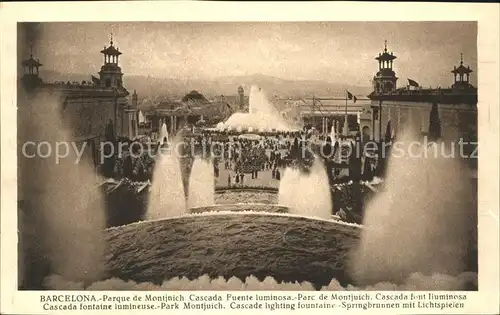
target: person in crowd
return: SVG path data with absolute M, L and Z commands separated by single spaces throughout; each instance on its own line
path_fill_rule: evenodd
M 219 176 L 219 170 L 218 161 L 214 160 L 214 175 L 217 179 Z

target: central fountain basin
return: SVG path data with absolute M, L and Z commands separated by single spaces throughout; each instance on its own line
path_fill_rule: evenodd
M 265 204 L 278 204 L 278 190 L 270 188 L 219 188 L 215 190 L 215 204 L 231 204 L 242 203 L 247 202 L 251 200 L 252 203 Z
M 188 209 L 189 213 L 215 212 L 239 212 L 248 211 L 259 212 L 282 213 L 288 213 L 289 208 L 285 206 L 273 204 L 259 203 L 239 203 L 235 204 L 221 204 L 209 206 L 196 207 Z
M 190 215 L 162 220 L 141 222 L 107 230 L 107 277 L 116 277 L 121 279 L 160 284 L 165 280 L 184 276 L 190 279 L 195 279 L 206 274 L 212 278 L 223 277 L 227 279 L 234 276 L 242 280 L 252 275 L 262 280 L 267 276 L 273 276 L 277 281 L 296 282 L 309 281 L 317 288 L 327 284 L 335 277 L 342 285 L 351 282 L 345 270 L 349 250 L 358 243 L 360 231 L 359 227 L 343 224 L 336 222 L 275 213 L 222 212 L 211 212 L 206 214 Z

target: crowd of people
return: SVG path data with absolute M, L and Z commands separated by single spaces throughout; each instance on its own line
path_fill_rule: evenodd
M 359 138 L 341 140 L 337 139 L 313 137 L 305 132 L 294 132 L 260 136 L 250 139 L 239 136 L 226 135 L 205 133 L 184 140 L 184 147 L 180 155 L 187 160 L 187 165 L 191 165 L 196 156 L 200 155 L 213 160 L 214 170 L 214 175 L 219 178 L 221 166 L 231 174 L 232 178 L 228 179 L 228 183 L 242 185 L 246 176 L 257 180 L 260 172 L 270 171 L 273 179 L 281 180 L 282 170 L 287 167 L 301 167 L 307 170 L 315 158 L 322 159 L 327 169 L 331 182 L 340 182 L 359 179 L 370 180 L 376 175 L 380 176 L 381 166 L 376 155 L 356 154 Z M 105 177 L 128 178 L 134 181 L 146 181 L 152 179 L 155 159 L 151 152 L 140 152 L 142 147 L 127 139 L 118 140 L 115 146 L 121 146 L 120 156 L 117 154 L 104 160 L 103 171 Z M 157 150 L 162 143 L 158 143 L 151 150 Z M 342 172 L 343 168 L 349 172 Z M 162 145 L 167 145 L 166 140 Z M 190 144 L 195 148 L 189 148 Z
M 360 145 L 360 136 L 350 139 L 333 139 L 328 136 L 320 138 L 304 132 L 298 133 L 282 133 L 245 137 L 241 135 L 202 133 L 185 138 L 181 147 L 181 173 L 186 186 L 191 172 L 194 159 L 198 156 L 209 158 L 213 163 L 213 171 L 219 186 L 236 187 L 259 186 L 278 186 L 284 171 L 287 167 L 298 168 L 307 172 L 315 159 L 319 159 L 325 167 L 332 190 L 332 198 L 335 198 L 333 213 L 343 213 L 346 221 L 358 222 L 362 212 L 363 190 L 359 182 L 363 180 L 369 181 L 375 176 L 382 176 L 384 165 L 377 157 L 365 154 L 357 155 L 356 145 Z M 103 167 L 106 177 L 112 177 L 118 180 L 126 179 L 135 182 L 152 181 L 155 163 L 155 154 L 148 152 L 138 154 L 142 147 L 126 139 L 121 139 L 116 142 L 116 146 L 123 146 L 122 155 L 106 158 Z M 157 143 L 152 149 L 159 153 L 163 146 L 169 146 L 167 141 Z M 347 184 L 344 189 L 338 192 L 333 186 Z

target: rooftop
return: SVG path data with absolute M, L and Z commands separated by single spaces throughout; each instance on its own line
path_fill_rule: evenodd
M 104 55 L 118 56 L 122 54 L 118 49 L 114 47 L 112 43 L 111 44 L 111 45 L 106 48 L 105 46 L 103 50 L 101 50 L 101 53 L 106 54 Z
M 451 72 L 451 73 L 458 74 L 467 74 L 473 72 L 470 68 L 470 66 L 467 67 L 463 66 L 463 54 L 461 54 L 461 59 L 459 67 L 454 67 L 454 68 Z
M 385 41 L 385 45 L 383 53 L 379 54 L 379 56 L 375 58 L 376 60 L 383 61 L 391 61 L 397 58 L 397 57 L 393 55 L 393 52 L 392 52 L 389 54 L 387 50 L 387 41 Z
M 378 94 L 372 92 L 368 97 L 372 100 L 402 101 L 415 102 L 436 102 L 446 104 L 470 104 L 472 105 L 477 104 L 477 89 L 470 84 L 466 87 L 456 88 L 421 88 L 413 90 L 405 87 L 397 89 L 394 93 Z
M 22 65 L 28 67 L 39 67 L 43 65 L 37 60 L 33 59 L 32 54 L 29 59 L 22 61 Z

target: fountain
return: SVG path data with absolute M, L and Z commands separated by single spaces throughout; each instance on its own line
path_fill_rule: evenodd
M 330 137 L 333 142 L 337 140 L 336 129 L 336 122 L 335 120 L 331 127 L 330 136 Z
M 248 130 L 250 127 L 254 130 L 271 130 L 273 129 L 281 131 L 292 131 L 292 129 L 283 119 L 277 110 L 267 99 L 263 91 L 256 86 L 252 86 L 249 97 L 249 113 L 243 113 L 239 112 L 232 115 L 221 125 L 217 127 L 220 129 Z
M 380 193 L 367 207 L 364 218 L 364 226 L 359 247 L 352 255 L 352 273 L 357 281 L 364 284 L 375 283 L 379 281 L 396 281 L 400 282 L 413 272 L 420 272 L 425 274 L 442 273 L 454 276 L 463 270 L 464 257 L 470 241 L 470 235 L 474 235 L 476 208 L 471 202 L 472 200 L 470 185 L 464 175 L 464 167 L 456 159 L 434 156 L 434 147 L 423 148 L 417 152 L 418 156 L 390 157 L 385 191 Z M 412 152 L 416 150 L 409 151 L 410 145 L 415 143 L 413 135 L 405 133 L 400 141 L 406 146 L 404 153 Z
M 160 146 L 162 146 L 164 144 L 168 144 L 169 142 L 169 134 L 167 130 L 167 127 L 165 123 L 163 123 L 160 132 Z
M 151 220 L 159 219 L 182 215 L 186 214 L 186 203 L 179 159 L 176 153 L 172 149 L 160 151 L 157 155 L 157 165 L 155 168 L 152 185 L 150 189 L 150 199 L 147 214 L 147 218 Z
M 33 154 L 33 158 L 20 156 L 19 191 L 24 204 L 21 209 L 19 230 L 23 240 L 20 249 L 21 255 L 29 260 L 24 267 L 27 279 L 18 283 L 30 288 L 46 270 L 41 265 L 46 262 L 51 271 L 72 280 L 86 282 L 98 280 L 104 268 L 102 260 L 105 244 L 102 231 L 105 227 L 105 210 L 103 197 L 100 191 L 96 189 L 97 179 L 94 171 L 88 163 L 89 148 L 85 149 L 81 144 L 71 142 L 71 137 L 65 124 L 58 105 L 62 103 L 58 97 L 41 91 L 36 96 L 36 103 L 20 99 L 19 116 L 20 143 L 29 141 L 50 143 L 51 147 L 61 149 L 60 144 L 67 144 L 67 155 L 56 160 L 54 155 L 49 158 L 42 158 Z M 78 156 L 70 143 L 76 146 L 83 155 Z M 28 152 L 29 156 L 35 152 Z
M 198 156 L 194 161 L 189 181 L 188 196 L 188 208 L 203 207 L 214 205 L 214 193 L 215 189 L 214 176 L 214 170 L 210 160 L 204 160 Z
M 188 216 L 181 175 L 180 163 L 176 154 L 159 154 L 150 197 L 149 221 L 109 229 L 107 240 L 107 272 L 121 279 L 159 284 L 174 277 L 205 277 L 210 280 L 214 275 L 227 278 L 236 277 L 243 280 L 255 275 L 272 277 L 278 281 L 310 281 L 317 289 L 334 279 L 344 287 L 351 283 L 345 272 L 350 266 L 356 279 L 361 283 L 384 281 L 407 281 L 407 277 L 412 271 L 457 273 L 461 271 L 460 262 L 468 230 L 462 229 L 464 218 L 457 195 L 463 193 L 458 176 L 442 177 L 424 186 L 420 180 L 424 174 L 442 173 L 443 168 L 452 173 L 459 170 L 445 161 L 428 163 L 421 160 L 393 160 L 389 169 L 388 192 L 384 192 L 367 210 L 366 231 L 355 225 L 330 220 L 332 204 L 326 171 L 320 160 L 316 159 L 308 173 L 303 173 L 297 169 L 286 169 L 279 188 L 279 205 L 247 203 L 214 205 L 213 170 L 210 163 L 199 158 L 195 160 L 189 184 L 189 212 Z M 352 248 L 355 248 L 352 261 L 347 259 Z M 426 288 L 435 289 L 437 284 L 431 283 Z M 398 193 L 398 201 L 391 198 L 394 193 Z M 408 171 L 415 173 L 409 181 Z M 413 203 L 408 207 L 405 200 L 409 200 Z M 449 288 L 447 283 L 438 287 Z
M 290 208 L 290 213 L 295 214 L 320 218 L 327 219 L 331 217 L 333 205 L 332 206 L 331 194 L 326 171 L 320 160 L 316 159 L 308 174 L 303 173 L 296 169 L 286 169 L 283 179 L 280 183 L 279 192 L 279 203 L 284 205 Z
M 283 176 L 280 182 L 278 196 L 278 203 L 286 206 L 290 208 L 290 213 L 297 213 L 298 204 L 305 198 L 300 198 L 301 196 L 296 194 L 300 184 L 300 179 L 301 175 L 299 169 L 295 168 L 287 168 L 284 172 Z

